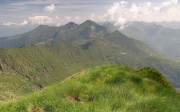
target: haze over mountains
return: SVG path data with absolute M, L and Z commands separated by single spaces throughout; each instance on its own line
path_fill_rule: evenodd
M 164 21 L 162 22 L 154 22 L 155 24 L 163 26 L 167 28 L 178 29 L 180 29 L 180 22 L 178 21 L 172 21 L 170 22 Z
M 180 55 L 179 46 L 180 48 L 180 32 L 179 23 L 177 22 L 163 22 L 155 23 L 137 22 L 130 22 L 132 23 L 128 23 L 127 27 L 124 28 L 120 30 L 121 32 L 129 37 L 139 40 L 143 42 L 152 48 L 170 56 L 179 57 Z M 110 30 L 111 28 L 111 31 L 115 30 L 119 30 L 119 26 L 115 26 L 114 23 L 107 23 L 103 25 L 105 26 Z M 175 24 L 177 25 L 174 25 Z
M 14 26 L 16 25 L 12 26 L 6 26 L 0 25 L 0 37 L 5 37 L 21 34 L 27 32 L 37 27 L 39 25 L 30 25 L 26 26 L 28 25 L 22 26 Z
M 177 57 L 179 57 L 180 55 L 180 50 L 179 52 L 180 44 L 180 29 L 174 29 L 168 28 L 158 25 L 154 24 L 150 24 L 141 22 L 134 22 L 134 23 L 122 31 L 125 34 L 130 37 L 140 40 L 144 42 L 148 45 L 157 50 L 162 52 L 163 53 Z

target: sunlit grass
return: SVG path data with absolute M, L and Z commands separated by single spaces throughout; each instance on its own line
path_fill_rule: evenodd
M 73 76 L 63 82 L 53 86 L 52 87 L 48 87 L 41 91 L 31 95 L 27 96 L 16 101 L 5 103 L 0 103 L 0 111 L 7 112 L 18 112 L 35 111 L 39 110 L 49 112 L 63 112 L 67 111 L 74 112 L 89 112 L 93 111 L 98 112 L 111 112 L 113 111 L 124 112 L 128 111 L 132 112 L 136 111 L 147 112 L 157 111 L 158 112 L 162 111 L 166 112 L 173 111 L 171 112 L 180 111 L 180 95 L 171 87 L 167 87 L 157 81 L 152 79 L 153 78 L 142 77 L 142 74 L 136 70 L 125 66 L 118 65 L 116 66 L 108 66 L 98 67 L 84 71 Z M 169 84 L 163 76 L 163 81 Z M 158 72 L 154 72 L 154 75 L 158 74 Z M 148 75 L 148 73 L 145 74 Z

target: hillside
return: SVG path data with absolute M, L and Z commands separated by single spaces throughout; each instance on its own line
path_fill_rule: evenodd
M 13 36 L 7 37 L 1 37 L 0 40 L 0 48 L 16 48 L 20 47 L 24 45 L 31 45 L 41 42 L 45 42 L 49 40 L 51 36 L 52 36 L 57 32 L 58 28 L 56 27 L 52 27 L 45 25 L 41 25 L 36 28 L 28 32 L 21 34 Z
M 162 74 L 155 70 L 148 67 L 144 67 L 137 69 L 131 68 L 126 66 L 118 65 L 113 66 L 107 66 L 97 67 L 93 69 L 86 70 L 70 77 L 62 82 L 51 87 L 48 87 L 41 91 L 27 96 L 15 101 L 10 102 L 6 103 L 0 103 L 0 111 L 7 112 L 11 111 L 12 112 L 26 112 L 24 111 L 33 112 L 63 112 L 65 111 L 72 112 L 76 111 L 81 112 L 87 112 L 91 111 L 100 112 L 109 112 L 116 111 L 120 112 L 129 111 L 138 111 L 143 112 L 162 111 L 167 112 L 171 111 L 174 112 L 180 111 L 179 104 L 180 106 L 180 94 L 176 92 L 173 88 L 162 75 Z
M 15 99 L 35 91 L 37 91 L 63 80 L 72 74 L 83 70 L 89 68 L 101 65 L 116 64 L 124 64 L 129 66 L 139 68 L 137 67 L 148 66 L 155 68 L 159 71 L 164 74 L 174 87 L 179 88 L 180 86 L 180 80 L 179 76 L 180 72 L 180 64 L 169 58 L 153 50 L 146 45 L 139 41 L 130 38 L 117 31 L 110 33 L 108 33 L 106 28 L 92 21 L 89 20 L 79 25 L 72 23 L 56 28 L 57 32 L 50 37 L 44 37 L 46 41 L 39 41 L 34 45 L 23 45 L 19 48 L 8 48 L 0 49 L 0 78 L 1 80 L 0 87 L 2 91 L 0 93 L 0 101 L 5 101 Z M 41 26 L 30 32 L 34 32 L 45 31 L 42 29 L 51 28 L 47 26 Z M 42 38 L 34 36 L 32 40 Z M 48 33 L 47 30 L 44 34 Z M 28 42 L 29 37 L 26 41 Z

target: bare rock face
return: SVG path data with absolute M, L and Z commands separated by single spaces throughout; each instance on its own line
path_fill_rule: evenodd
M 0 72 L 2 72 L 2 65 L 0 63 Z
M 13 75 L 16 74 L 16 71 L 8 67 L 6 64 L 2 63 L 1 65 L 0 63 L 0 73 L 9 74 Z

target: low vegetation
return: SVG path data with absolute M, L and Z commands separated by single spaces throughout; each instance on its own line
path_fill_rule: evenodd
M 126 66 L 119 65 L 109 66 L 97 67 L 96 68 L 87 70 L 72 76 L 60 83 L 51 87 L 48 87 L 41 91 L 25 97 L 18 99 L 20 100 L 0 104 L 0 111 L 7 112 L 63 112 L 67 111 L 72 112 L 89 112 L 93 111 L 98 112 L 109 112 L 116 111 L 120 112 L 129 111 L 135 111 L 150 112 L 154 111 L 161 112 L 159 111 L 168 112 L 176 112 L 180 111 L 179 104 L 180 106 L 180 94 L 175 91 L 175 90 L 162 75 L 157 71 L 148 67 L 138 69 L 134 69 Z
M 141 42 L 130 38 L 117 31 L 109 33 L 105 27 L 99 25 L 92 21 L 88 20 L 80 25 L 77 25 L 72 22 L 58 28 L 56 27 L 41 26 L 31 31 L 21 35 L 6 38 L 8 43 L 4 42 L 0 42 L 7 46 L 0 49 L 0 92 L 0 101 L 5 102 L 37 91 L 61 81 L 73 74 L 81 71 L 87 69 L 97 66 L 113 64 L 124 64 L 129 66 L 138 68 L 144 66 L 148 66 L 156 69 L 162 73 L 175 88 L 180 88 L 180 64 L 169 57 L 163 55 L 153 50 Z M 8 46 L 9 45 L 13 45 L 19 48 L 8 48 L 14 46 Z M 155 78 L 157 77 L 151 76 L 147 76 L 147 78 Z M 168 86 L 165 82 L 160 82 L 164 84 Z M 143 69 L 139 70 L 143 73 Z

